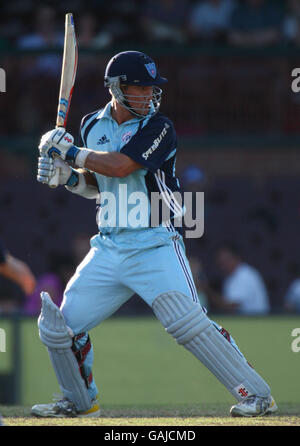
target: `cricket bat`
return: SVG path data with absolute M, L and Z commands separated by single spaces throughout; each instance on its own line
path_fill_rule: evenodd
M 75 81 L 78 61 L 78 50 L 73 17 L 73 13 L 67 13 L 65 17 L 65 28 L 64 45 L 62 65 L 60 88 L 56 121 L 56 128 L 63 127 L 65 130 Z M 49 182 L 49 186 L 53 188 L 58 187 L 59 169 L 56 168 L 53 176 Z

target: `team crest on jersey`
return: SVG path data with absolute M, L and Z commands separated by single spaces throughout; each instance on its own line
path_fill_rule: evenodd
M 122 141 L 126 144 L 128 143 L 132 136 L 132 132 L 130 131 L 127 132 L 122 135 Z
M 155 63 L 152 62 L 152 63 L 145 64 L 145 66 L 150 76 L 154 79 L 155 79 L 156 75 L 156 68 Z

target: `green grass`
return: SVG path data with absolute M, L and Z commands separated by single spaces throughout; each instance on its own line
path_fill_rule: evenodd
M 228 406 L 234 403 L 234 399 L 228 392 L 202 364 L 168 335 L 158 321 L 153 318 L 111 318 L 90 332 L 95 356 L 93 371 L 99 389 L 101 404 L 106 405 L 124 405 L 128 406 L 157 405 L 200 405 L 203 409 L 208 404 L 224 403 Z M 249 318 L 219 317 L 215 320 L 228 329 L 249 361 L 271 386 L 273 395 L 277 403 L 300 403 L 299 379 L 300 373 L 300 353 L 292 353 L 291 346 L 293 328 L 300 326 L 299 318 L 291 317 Z M 59 389 L 45 348 L 39 340 L 35 321 L 24 322 L 22 333 L 23 370 L 22 395 L 22 404 L 27 405 L 51 401 L 53 393 L 59 393 Z
M 65 423 L 111 425 L 158 423 L 174 425 L 215 425 L 249 423 L 288 425 L 299 425 L 300 403 L 299 379 L 300 373 L 300 353 L 293 353 L 291 347 L 292 339 L 291 334 L 293 329 L 300 326 L 299 317 L 283 317 L 258 318 L 219 317 L 214 319 L 228 329 L 249 361 L 271 386 L 272 393 L 279 407 L 278 416 L 249 420 L 235 420 L 228 418 L 229 408 L 236 402 L 229 393 L 204 366 L 182 347 L 177 345 L 155 318 L 111 318 L 90 332 L 95 352 L 95 358 L 93 371 L 99 389 L 102 417 L 98 420 L 47 420 L 48 424 Z M 0 407 L 7 425 L 38 425 L 47 422 L 29 417 L 32 404 L 52 402 L 53 393 L 60 393 L 47 353 L 38 336 L 36 321 L 27 320 L 22 323 L 21 337 L 22 365 L 21 407 Z M 8 357 L 11 343 L 9 326 L 7 327 L 8 347 L 6 355 L 0 365 L 0 374 L 3 364 L 5 372 L 12 365 Z

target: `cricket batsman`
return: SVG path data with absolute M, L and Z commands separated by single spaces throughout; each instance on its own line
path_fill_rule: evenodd
M 85 116 L 81 123 L 81 147 L 74 145 L 74 137 L 61 128 L 51 130 L 41 137 L 37 181 L 50 185 L 55 172 L 59 169 L 59 183 L 72 193 L 98 200 L 97 220 L 99 231 L 91 240 L 91 249 L 67 285 L 61 307 L 56 306 L 47 293 L 41 293 L 42 307 L 38 322 L 40 338 L 47 348 L 63 397 L 60 401 L 32 406 L 32 414 L 41 417 L 99 417 L 98 390 L 92 374 L 93 352 L 89 331 L 111 315 L 136 292 L 152 308 L 155 315 L 171 336 L 204 364 L 228 390 L 237 401 L 230 411 L 232 416 L 261 416 L 275 411 L 277 407 L 266 382 L 248 363 L 227 331 L 210 320 L 199 302 L 180 230 L 174 226 L 174 219 L 183 212 L 184 205 L 174 198 L 181 189 L 175 171 L 177 143 L 173 123 L 159 111 L 162 93 L 161 86 L 167 82 L 158 72 L 155 62 L 145 54 L 137 51 L 125 51 L 113 56 L 106 68 L 104 82 L 111 95 L 111 101 L 102 108 Z M 159 193 L 170 212 L 167 220 L 159 213 L 157 225 L 151 225 L 151 195 Z M 129 197 L 133 195 L 144 203 L 142 224 L 134 224 L 139 219 L 132 219 L 133 204 L 124 206 L 124 189 Z

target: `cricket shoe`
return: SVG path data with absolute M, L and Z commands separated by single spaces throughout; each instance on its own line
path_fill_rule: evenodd
M 31 412 L 32 416 L 49 418 L 54 417 L 59 418 L 78 417 L 82 418 L 87 417 L 100 417 L 100 409 L 98 401 L 96 398 L 92 400 L 92 407 L 88 410 L 84 412 L 77 412 L 75 405 L 71 401 L 66 398 L 62 398 L 54 403 L 46 404 L 38 404 L 32 407 Z
M 253 395 L 235 405 L 231 407 L 230 411 L 231 417 L 255 417 L 267 415 L 275 412 L 278 408 L 272 396 L 266 397 L 261 397 Z

